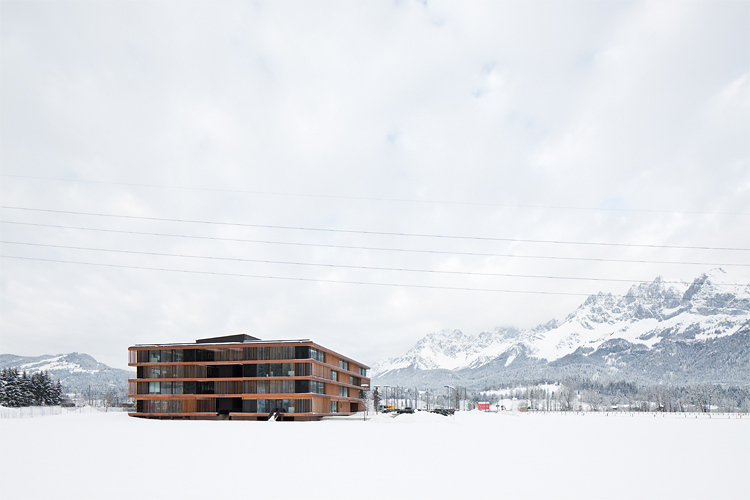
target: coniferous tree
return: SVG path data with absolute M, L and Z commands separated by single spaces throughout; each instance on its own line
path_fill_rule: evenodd
M 33 391 L 31 379 L 24 370 L 21 377 L 19 386 L 21 398 L 20 406 L 32 406 L 34 402 L 33 399 Z
M 19 376 L 17 368 L 8 368 L 0 371 L 0 405 L 7 407 L 19 407 L 35 405 L 58 405 L 62 402 L 63 390 L 59 379 L 55 385 L 47 372 L 38 372 L 29 376 L 25 371 Z
M 8 407 L 7 401 L 6 390 L 5 391 L 7 380 L 7 369 L 3 368 L 0 372 L 0 405 Z
M 7 406 L 12 407 L 19 407 L 22 399 L 21 394 L 18 373 L 16 368 L 10 368 L 7 372 L 5 391 Z
M 63 389 L 60 381 L 58 380 L 56 384 L 53 389 L 52 396 L 52 400 L 54 405 L 58 405 L 62 404 L 63 398 Z

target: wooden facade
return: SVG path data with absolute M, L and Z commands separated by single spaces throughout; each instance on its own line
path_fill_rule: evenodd
M 354 413 L 365 409 L 364 392 L 369 390 L 370 380 L 366 375 L 369 367 L 308 340 L 278 341 L 265 341 L 242 335 L 200 340 L 193 344 L 137 345 L 129 348 L 129 365 L 137 369 L 137 378 L 129 380 L 129 397 L 136 401 L 136 412 L 128 414 L 135 417 L 165 419 L 204 419 L 265 420 L 275 413 L 281 420 L 313 420 L 324 416 Z

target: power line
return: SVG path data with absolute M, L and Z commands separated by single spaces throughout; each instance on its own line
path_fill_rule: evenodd
M 481 202 L 474 202 L 443 200 L 425 200 L 404 198 L 369 197 L 304 193 L 216 188 L 181 186 L 172 186 L 157 184 L 135 183 L 56 178 L 35 176 L 8 174 L 0 174 L 3 177 L 64 182 L 153 188 L 211 192 L 222 192 L 263 195 L 348 200 L 426 204 L 440 204 L 470 206 L 488 206 L 506 208 L 520 208 L 589 211 L 652 213 L 707 215 L 731 215 L 748 216 L 750 213 L 736 212 L 687 211 L 620 208 L 590 207 L 582 207 L 551 205 L 512 204 Z
M 492 257 L 552 260 L 607 262 L 632 263 L 686 265 L 741 267 L 750 267 L 750 264 L 746 264 L 711 262 L 660 261 L 652 260 L 591 258 L 581 257 L 544 256 L 451 251 L 412 249 L 324 244 L 234 238 L 201 236 L 119 230 L 34 223 L 0 220 L 0 223 L 41 227 L 45 227 L 125 234 L 185 238 L 208 240 L 297 246 L 327 248 L 385 251 L 450 255 L 458 255 Z
M 545 240 L 467 236 L 409 233 L 338 229 L 260 224 L 239 223 L 155 217 L 136 216 L 59 210 L 9 206 L 0 206 L 0 208 L 26 211 L 93 216 L 98 217 L 167 222 L 173 222 L 212 225 L 292 230 L 316 232 L 330 232 L 334 233 L 416 237 L 429 238 L 490 241 L 536 243 L 616 247 L 655 248 L 678 249 L 705 250 L 750 251 L 750 248 L 662 245 L 589 242 L 554 240 Z
M 650 280 L 617 279 L 531 275 L 502 273 L 455 271 L 367 266 L 297 262 L 225 257 L 206 256 L 125 250 L 48 244 L 0 240 L 0 243 L 8 244 L 92 251 L 144 255 L 228 261 L 291 265 L 317 267 L 371 270 L 406 272 L 431 273 L 438 274 L 520 278 L 567 280 L 608 282 L 643 283 Z M 682 281 L 661 281 L 666 284 L 682 284 Z M 738 285 L 727 283 L 719 283 L 719 285 Z
M 133 266 L 52 259 L 36 258 L 21 256 L 0 255 L 0 259 L 5 258 L 35 261 L 73 264 L 124 269 L 128 269 L 169 272 L 219 276 L 242 277 L 252 278 L 325 283 L 346 284 L 427 289 L 508 293 L 565 296 L 584 296 L 588 297 L 597 294 L 589 294 L 570 292 L 533 291 L 525 290 L 499 289 L 492 289 L 465 287 L 456 287 L 429 285 L 421 285 L 397 283 L 384 283 L 360 281 L 338 280 L 292 277 L 233 273 L 223 273 L 219 272 L 137 266 Z M 625 294 L 612 296 L 626 298 L 638 298 L 642 295 Z
M 184 273 L 223 276 L 244 277 L 266 279 L 272 279 L 298 281 L 326 283 L 349 284 L 429 289 L 472 291 L 515 293 L 572 296 L 589 296 L 589 294 L 566 292 L 532 291 L 501 289 L 490 289 L 463 287 L 455 287 L 390 283 L 383 283 L 359 281 L 337 280 L 307 278 L 249 274 L 231 273 L 164 268 L 107 264 L 89 262 L 36 258 L 21 256 L 0 255 L 0 258 L 7 258 L 47 262 L 63 263 L 117 268 Z

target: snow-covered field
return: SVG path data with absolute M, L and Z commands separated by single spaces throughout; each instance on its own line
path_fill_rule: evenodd
M 135 419 L 121 413 L 74 413 L 36 418 L 0 420 L 0 498 L 76 499 L 299 498 L 506 498 L 547 499 L 748 498 L 750 494 L 750 419 L 747 415 L 699 416 L 692 414 L 582 414 L 482 413 L 474 411 L 447 417 L 425 413 L 359 420 L 308 422 L 161 421 Z

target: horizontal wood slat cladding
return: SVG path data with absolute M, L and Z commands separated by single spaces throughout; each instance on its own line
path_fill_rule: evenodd
M 369 387 L 369 379 L 363 376 L 367 367 L 309 341 L 269 342 L 254 341 L 245 343 L 221 344 L 197 344 L 136 346 L 129 348 L 129 365 L 136 366 L 137 378 L 128 381 L 129 396 L 136 399 L 136 412 L 129 415 L 153 418 L 187 418 L 214 419 L 229 415 L 246 419 L 265 419 L 269 412 L 279 409 L 288 417 L 296 416 L 304 420 L 337 413 L 353 413 L 364 407 L 364 402 L 358 400 L 360 391 Z M 325 390 L 325 395 L 314 395 Z M 337 376 L 332 381 L 332 371 Z

